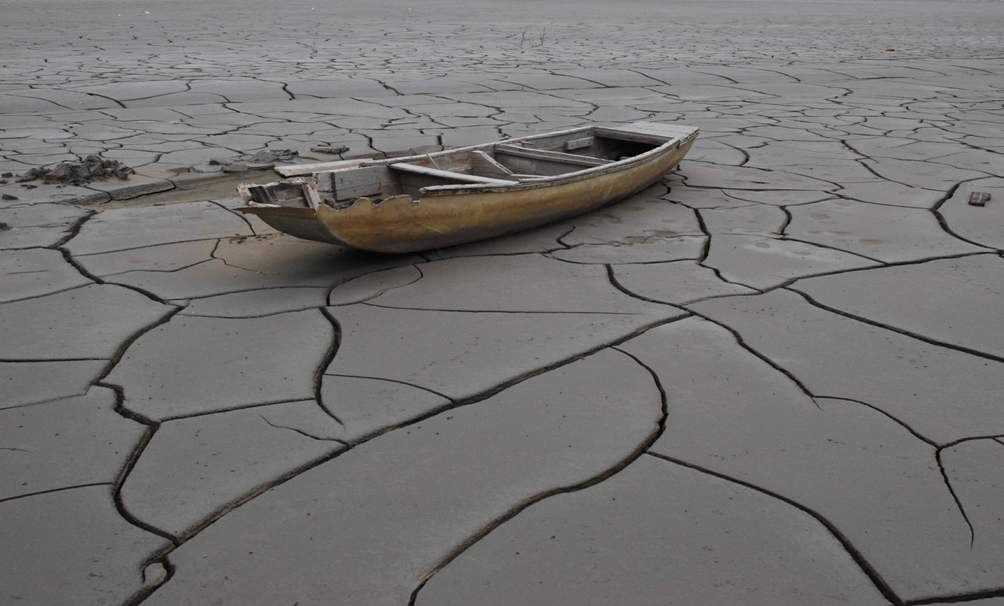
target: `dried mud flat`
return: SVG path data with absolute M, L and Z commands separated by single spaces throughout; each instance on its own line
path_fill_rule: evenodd
M 98 156 L 136 169 L 129 179 L 0 188 L 0 468 L 0 602 L 31 604 L 923 604 L 1004 602 L 1004 306 L 1004 124 L 1000 2 L 397 3 L 78 2 L 5 3 L 0 28 L 0 175 Z M 290 150 L 306 161 L 436 149 L 593 123 L 643 119 L 698 125 L 703 135 L 677 172 L 631 199 L 592 214 L 507 238 L 408 256 L 364 256 L 284 236 L 239 213 L 225 166 Z M 990 193 L 986 206 L 969 205 L 971 192 Z

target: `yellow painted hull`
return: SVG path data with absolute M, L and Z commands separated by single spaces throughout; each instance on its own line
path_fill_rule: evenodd
M 633 162 L 615 170 L 552 182 L 525 183 L 506 187 L 471 187 L 469 191 L 459 191 L 414 199 L 409 195 L 392 196 L 375 205 L 367 198 L 360 198 L 347 208 L 337 209 L 322 204 L 317 208 L 271 208 L 249 207 L 241 210 L 258 215 L 267 223 L 279 230 L 300 237 L 329 242 L 352 248 L 383 253 L 403 253 L 447 247 L 519 231 L 590 211 L 644 189 L 677 166 L 694 142 L 691 138 L 678 146 L 669 147 L 638 162 Z

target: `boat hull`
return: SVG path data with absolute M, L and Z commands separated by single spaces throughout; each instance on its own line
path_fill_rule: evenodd
M 520 231 L 590 211 L 633 194 L 649 186 L 678 165 L 693 144 L 692 138 L 673 146 L 668 146 L 638 162 L 605 173 L 585 175 L 558 182 L 524 183 L 517 187 L 480 188 L 413 199 L 409 195 L 392 196 L 375 205 L 367 198 L 361 198 L 347 208 L 338 209 L 323 205 L 314 208 L 247 208 L 242 210 L 256 214 L 276 229 L 300 237 L 332 243 L 351 248 L 382 253 L 403 253 L 448 247 Z

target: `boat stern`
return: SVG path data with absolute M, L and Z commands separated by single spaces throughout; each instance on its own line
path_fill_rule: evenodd
M 238 192 L 246 205 L 235 209 L 240 212 L 257 216 L 267 224 L 277 230 L 300 238 L 344 246 L 342 242 L 333 236 L 324 223 L 318 220 L 317 210 L 319 198 L 313 178 L 302 178 L 301 177 L 263 184 L 239 184 Z

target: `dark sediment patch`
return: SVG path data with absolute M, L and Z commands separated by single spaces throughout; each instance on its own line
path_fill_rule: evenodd
M 87 155 L 82 162 L 63 162 L 51 167 L 38 167 L 30 169 L 18 178 L 18 182 L 41 180 L 45 183 L 54 183 L 80 185 L 94 181 L 115 178 L 125 180 L 136 171 L 117 160 L 104 159 L 96 155 Z

